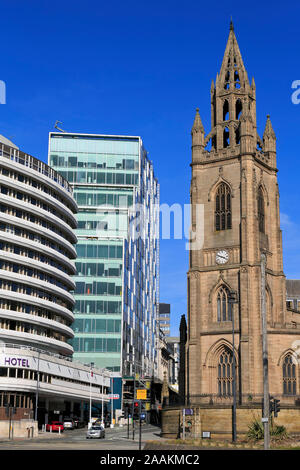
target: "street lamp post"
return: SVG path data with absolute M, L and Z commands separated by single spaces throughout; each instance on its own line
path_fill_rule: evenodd
M 89 413 L 89 428 L 91 427 L 92 421 L 92 402 L 92 389 L 91 385 L 92 379 L 93 374 L 92 369 L 94 365 L 94 362 L 91 362 L 90 365 L 90 396 Z
M 132 438 L 134 441 L 135 437 L 134 414 L 134 407 L 136 391 L 136 364 L 134 361 L 134 368 L 133 385 L 133 394 L 132 411 Z
M 114 395 L 113 397 L 114 391 L 114 380 L 115 379 L 111 378 L 111 425 L 110 425 L 112 429 L 114 425 L 113 423 L 114 421 L 113 422 L 114 416 L 113 418 L 114 413 L 114 409 L 113 405 Z
M 101 416 L 101 424 L 104 428 L 104 409 L 103 411 L 104 405 L 104 377 L 105 377 L 103 372 L 102 375 L 102 399 Z
M 233 397 L 232 420 L 232 438 L 233 442 L 236 442 L 237 437 L 236 422 L 236 371 L 235 348 L 235 332 L 234 313 L 233 304 L 238 303 L 237 292 L 233 291 L 231 291 L 229 295 L 229 300 L 230 310 L 232 325 L 232 338 L 233 360 Z
M 36 389 L 35 407 L 35 421 L 39 420 L 38 419 L 38 407 L 39 391 L 39 387 L 40 365 L 40 351 L 38 351 L 38 363 L 37 372 Z
M 268 367 L 268 353 L 267 330 L 266 305 L 266 254 L 261 252 L 261 317 L 262 339 L 262 348 L 263 370 L 263 390 L 264 394 L 263 405 L 263 414 L 264 436 L 264 449 L 269 451 L 270 445 L 270 425 L 269 421 L 270 407 L 269 388 Z

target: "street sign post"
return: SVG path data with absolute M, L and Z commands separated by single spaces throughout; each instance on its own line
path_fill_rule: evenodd
M 16 408 L 9 404 L 7 404 L 5 408 L 6 408 L 5 411 L 6 416 L 9 417 L 9 439 L 13 438 L 13 430 L 12 421 L 12 417 L 16 412 Z
M 142 404 L 140 399 L 139 401 L 139 450 L 141 450 L 142 433 L 142 423 L 141 412 L 142 410 L 141 411 Z

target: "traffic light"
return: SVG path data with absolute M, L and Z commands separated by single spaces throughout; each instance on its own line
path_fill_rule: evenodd
M 274 397 L 271 397 L 270 395 L 269 402 L 269 411 L 270 417 L 274 411 Z
M 138 419 L 139 415 L 139 402 L 134 402 L 134 414 L 133 418 L 136 419 Z
M 280 412 L 280 400 L 278 399 L 276 399 L 272 396 L 270 396 L 269 406 L 270 416 L 274 411 L 274 417 L 277 417 L 279 412 Z
M 274 417 L 277 417 L 279 412 L 280 412 L 280 400 L 278 399 L 274 399 Z

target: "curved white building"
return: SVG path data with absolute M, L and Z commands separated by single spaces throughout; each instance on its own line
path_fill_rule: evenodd
M 74 247 L 77 240 L 75 233 L 77 205 L 73 197 L 70 185 L 59 173 L 41 161 L 23 152 L 7 139 L 0 135 L 0 435 L 6 436 L 9 418 L 13 419 L 15 437 L 23 435 L 28 427 L 33 427 L 37 432 L 37 420 L 39 425 L 74 414 L 86 418 L 90 406 L 99 404 L 107 413 L 110 382 L 109 372 L 86 364 L 72 362 L 73 349 L 70 342 L 74 335 L 72 328 L 74 299 L 72 294 L 75 284 L 71 277 L 75 272 L 76 251 Z M 15 412 L 13 416 L 8 416 L 8 406 Z
M 70 276 L 76 272 L 72 260 L 76 258 L 75 248 L 76 238 L 73 230 L 77 225 L 75 217 L 77 206 L 68 182 L 46 164 L 20 150 L 1 135 L 0 140 L 0 340 L 5 343 L 24 344 L 66 356 L 73 354 L 73 348 L 67 341 L 73 337 L 71 326 L 74 319 L 73 312 L 74 299 L 70 291 L 74 290 L 74 283 Z

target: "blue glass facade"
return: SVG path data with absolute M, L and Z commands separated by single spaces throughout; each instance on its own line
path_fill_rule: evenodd
M 68 180 L 72 187 L 79 209 L 77 216 L 78 224 L 76 234 L 78 238 L 75 281 L 76 287 L 74 294 L 76 302 L 74 307 L 75 321 L 72 327 L 75 333 L 73 341 L 74 358 L 86 363 L 93 362 L 99 367 L 105 367 L 111 370 L 125 373 L 128 369 L 128 362 L 138 361 L 143 372 L 151 372 L 155 369 L 156 323 L 157 309 L 159 302 L 158 284 L 159 262 L 158 237 L 151 239 L 158 229 L 158 218 L 151 219 L 151 207 L 155 204 L 159 204 L 159 186 L 154 176 L 152 164 L 148 160 L 140 138 L 133 137 L 90 135 L 59 133 L 50 133 L 49 146 L 49 164 Z M 132 239 L 130 232 L 130 214 L 138 202 L 145 205 L 144 224 L 148 231 L 147 239 Z

